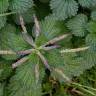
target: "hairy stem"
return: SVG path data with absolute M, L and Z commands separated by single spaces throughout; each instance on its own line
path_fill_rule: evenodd
M 28 57 L 25 57 L 19 60 L 15 63 L 12 64 L 12 67 L 13 69 L 19 66 L 28 60 Z
M 34 49 L 30 49 L 26 50 L 17 52 L 19 54 L 24 54 L 22 55 L 30 54 L 36 50 Z
M 27 33 L 27 30 L 24 23 L 23 17 L 20 15 L 20 23 L 23 30 L 23 33 Z
M 80 48 L 72 49 L 67 49 L 60 51 L 60 53 L 64 53 L 75 52 L 84 51 L 89 49 L 89 46 Z
M 43 45 L 40 47 L 44 47 L 50 44 L 53 44 L 62 40 L 70 35 L 71 34 L 64 34 L 64 35 L 57 37 L 56 37 L 53 39 L 47 42 Z
M 27 30 L 24 23 L 23 17 L 20 15 L 20 23 L 23 30 L 22 35 L 25 41 L 33 47 L 37 47 L 36 46 L 32 38 L 27 32 Z
M 4 13 L 0 14 L 0 17 L 6 16 L 14 14 L 16 14 L 16 12 L 11 12 L 7 13 Z
M 0 50 L 0 55 L 15 55 L 17 54 L 13 51 L 9 50 Z
M 36 83 L 37 84 L 39 80 L 39 74 L 40 76 L 39 71 L 39 64 L 36 64 L 35 67 L 35 71 Z
M 39 22 L 35 14 L 33 15 L 35 24 L 35 31 L 34 29 L 36 37 L 38 37 L 41 31 L 40 27 Z
M 42 47 L 42 49 L 46 51 L 58 48 L 61 46 L 58 45 L 52 45 L 54 46 Z
M 48 63 L 48 62 L 44 56 L 39 52 L 37 52 L 38 55 L 44 64 L 46 68 L 48 68 L 51 72 L 51 69 Z

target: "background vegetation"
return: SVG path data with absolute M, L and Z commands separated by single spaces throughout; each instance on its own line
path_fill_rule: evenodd
M 0 0 L 0 96 L 96 96 L 96 39 L 96 0 Z

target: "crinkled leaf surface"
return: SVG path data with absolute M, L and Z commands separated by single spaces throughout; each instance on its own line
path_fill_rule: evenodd
M 24 96 L 41 96 L 40 94 L 42 93 L 41 86 L 41 84 L 40 77 L 37 78 L 37 76 L 41 76 L 43 74 L 40 74 L 41 69 L 37 70 L 37 72 L 38 70 L 40 75 L 36 74 L 35 71 L 35 66 L 40 63 L 39 62 L 38 60 L 39 60 L 34 53 L 32 56 L 31 54 L 31 59 L 30 59 L 27 61 L 22 65 L 18 68 L 17 67 L 16 73 L 11 79 L 9 87 L 10 87 L 9 92 L 10 92 L 10 96 L 19 96 L 17 95 Z
M 52 15 L 49 16 L 45 18 L 45 19 L 40 22 L 41 31 L 41 35 L 37 40 L 36 42 L 41 44 L 42 44 L 50 40 L 51 39 L 52 39 L 63 34 L 63 36 L 65 32 L 66 34 L 67 30 L 67 29 L 63 21 L 59 21 L 55 19 Z M 40 42 L 41 42 L 42 43 L 40 43 Z M 38 45 L 38 44 L 37 43 L 37 45 Z
M 21 31 L 17 29 L 12 25 L 9 24 L 7 25 L 1 30 L 0 35 L 0 45 L 1 43 L 0 49 L 3 50 L 11 50 L 15 52 L 20 51 L 27 50 L 25 49 L 30 48 L 30 46 L 26 43 L 22 37 L 22 35 L 20 34 L 18 34 L 18 30 L 19 32 Z M 14 59 L 15 59 L 14 55 L 12 58 L 12 56 L 8 56 L 10 60 L 11 59 L 14 57 Z
M 2 14 L 7 11 L 9 4 L 8 0 L 0 0 L 0 14 Z M 6 17 L 0 17 L 0 30 L 3 26 L 4 28 L 4 26 L 6 22 Z
M 60 20 L 64 20 L 69 17 L 75 16 L 77 13 L 78 9 L 78 5 L 76 1 L 74 0 L 51 0 L 50 4 L 51 8 L 53 11 L 54 16 L 56 16 L 56 18 Z
M 33 0 L 12 0 L 10 5 L 10 9 L 13 11 L 15 11 L 21 13 L 25 12 L 30 8 L 33 6 Z
M 81 5 L 84 7 L 87 7 L 88 8 L 96 6 L 96 0 L 78 0 L 78 1 L 80 4 Z
M 73 34 L 76 36 L 80 36 L 81 37 L 85 36 L 87 32 L 86 29 L 87 20 L 88 20 L 86 15 L 82 14 L 80 14 L 70 20 L 68 21 L 67 26 L 70 30 L 72 33 Z

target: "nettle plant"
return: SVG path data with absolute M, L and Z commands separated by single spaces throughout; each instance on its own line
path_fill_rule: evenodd
M 46 96 L 47 93 L 50 96 L 70 96 L 67 93 L 62 84 L 66 84 L 69 89 L 77 96 L 82 96 L 86 95 L 81 92 L 82 89 L 88 96 L 96 96 L 96 89 L 74 82 L 73 77 L 79 77 L 85 70 L 90 69 L 96 64 L 96 6 L 96 0 L 39 0 L 41 1 L 35 0 L 1 0 L 0 3 L 0 57 L 0 95 L 3 96 Z M 46 85 L 43 84 L 45 79 L 46 75 L 48 75 L 48 81 L 52 82 L 60 83 L 62 86 L 56 89 L 61 92 L 54 93 L 53 94 L 54 90 Z M 90 15 L 91 12 L 91 17 Z

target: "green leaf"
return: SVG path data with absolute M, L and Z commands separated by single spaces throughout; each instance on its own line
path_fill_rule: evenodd
M 51 68 L 59 68 L 62 69 L 60 68 L 64 69 L 64 64 L 65 66 L 64 59 L 61 54 L 59 49 L 55 49 L 47 52 L 46 52 L 44 56 L 45 56 L 47 60 L 49 65 L 50 65 Z M 59 74 L 52 70 L 51 75 L 53 77 L 54 77 L 61 82 L 65 80 L 59 75 Z
M 86 38 L 86 45 L 90 46 L 90 50 L 92 51 L 96 51 L 96 34 L 88 34 Z M 95 53 L 94 52 L 94 54 L 95 54 Z
M 67 53 L 63 54 L 65 63 L 64 68 L 65 69 L 62 68 L 65 75 L 71 78 L 74 76 L 81 76 L 79 75 L 83 74 L 84 71 L 93 67 L 96 63 L 96 54 L 94 52 L 90 52 L 89 50 L 87 51 L 81 52 L 81 55 L 74 53 L 68 53 L 70 54 Z
M 78 1 L 80 4 L 81 5 L 84 7 L 87 7 L 88 8 L 96 6 L 96 0 L 78 0 Z
M 40 63 L 39 62 L 38 60 L 39 60 L 34 53 L 32 56 L 31 54 L 31 61 L 30 59 L 21 66 L 16 70 L 16 73 L 12 78 L 10 82 L 9 88 L 10 96 L 19 96 L 17 95 L 24 96 L 41 96 L 42 91 L 41 88 L 41 82 L 40 78 L 41 74 L 40 73 L 41 69 L 39 67 L 39 70 L 35 70 L 36 68 L 35 66 Z
M 45 20 L 44 19 L 41 23 L 41 28 L 42 34 L 43 32 L 48 39 L 52 39 L 57 36 L 61 34 L 62 34 L 66 33 L 67 29 L 64 22 L 63 21 L 59 21 L 55 19 L 52 15 L 50 15 L 46 17 Z
M 96 51 L 90 51 L 90 49 L 87 51 L 83 52 L 82 57 L 83 55 L 84 60 L 81 62 L 84 66 L 83 67 L 84 72 L 86 69 L 89 69 L 93 67 L 94 65 L 95 67 L 96 61 Z
M 91 16 L 92 20 L 96 21 L 96 10 L 94 10 L 91 12 Z
M 55 50 L 51 50 L 47 52 L 44 54 L 46 58 L 47 59 L 50 66 L 53 67 L 58 67 L 56 68 L 60 67 L 63 67 L 64 65 L 64 60 L 61 54 L 59 49 L 53 49 Z
M 40 23 L 41 33 L 41 35 L 37 40 L 36 42 L 38 42 L 41 44 L 42 44 L 48 41 L 51 39 L 52 39 L 57 36 L 59 36 L 67 32 L 67 29 L 63 21 L 59 21 L 55 19 L 52 15 L 47 16 L 44 20 L 43 19 Z M 42 43 L 39 42 L 44 42 Z M 44 36 L 44 37 L 43 38 L 43 36 Z M 39 39 L 40 38 L 42 39 Z M 45 41 L 45 39 L 46 39 L 46 40 Z M 39 41 L 39 40 L 40 40 L 41 41 Z
M 5 26 L 0 32 L 0 45 L 1 43 L 0 49 L 3 50 L 12 50 L 16 52 L 18 51 L 22 51 L 28 49 L 26 48 L 30 48 L 30 47 L 23 39 L 21 35 L 22 34 L 18 34 L 18 31 L 21 32 L 13 26 L 9 24 Z M 7 59 L 16 59 L 16 55 L 14 58 L 14 56 L 10 56 L 6 55 L 10 58 L 8 58 L 5 56 L 3 56 Z
M 21 14 L 24 20 L 24 22 L 28 24 L 28 23 L 32 23 L 34 20 L 32 18 L 32 14 L 33 16 L 34 12 L 33 8 L 31 8 L 27 10 L 28 11 Z M 13 16 L 13 20 L 17 23 L 16 24 L 20 25 L 20 17 L 19 19 L 20 15 L 18 14 L 17 14 Z
M 21 31 L 17 29 L 13 26 L 9 24 L 7 25 L 6 26 L 6 27 L 2 29 L 0 34 L 1 38 L 0 36 L 1 42 L 1 48 L 2 46 L 4 50 L 5 47 L 5 49 L 9 48 L 7 49 L 11 49 L 11 48 L 16 51 L 25 50 L 27 49 L 28 45 L 27 44 L 23 39 L 21 35 L 22 34 L 17 33 Z
M 90 21 L 87 26 L 87 30 L 91 33 L 92 33 L 96 34 L 96 22 L 94 21 Z
M 73 35 L 74 34 L 76 36 L 80 36 L 81 37 L 85 36 L 87 32 L 86 29 L 87 20 L 88 20 L 86 15 L 82 14 L 80 14 L 70 20 L 68 21 L 67 26 L 71 31 Z
M 79 58 L 75 60 L 73 60 L 67 65 L 65 65 L 65 70 L 64 71 L 68 76 L 72 78 L 74 76 L 80 76 L 80 74 L 84 73 L 82 72 L 86 70 L 81 67 L 84 67 L 83 63 L 82 65 L 81 62 L 83 59 L 84 58 Z M 86 65 L 85 64 L 85 66 L 86 66 Z
M 1 30 L 2 26 L 3 28 L 6 23 L 6 17 L 0 17 L 0 28 Z
M 56 18 L 60 20 L 64 20 L 69 17 L 75 16 L 77 13 L 78 9 L 78 5 L 76 1 L 74 0 L 51 0 L 50 5 L 53 12 L 54 16 L 56 16 Z
M 8 8 L 9 4 L 8 0 L 0 0 L 0 14 L 5 12 Z
M 12 62 L 0 59 L 0 81 L 7 79 L 11 74 L 12 72 L 11 64 Z
M 9 5 L 8 0 L 0 0 L 0 14 L 2 14 L 6 11 L 7 11 Z M 0 17 L 0 28 L 1 30 L 2 26 L 3 28 L 6 23 L 6 17 Z
M 10 8 L 11 10 L 16 12 L 23 13 L 27 11 L 27 10 L 33 6 L 33 0 L 12 0 L 10 4 Z
M 48 41 L 48 40 L 42 32 L 39 37 L 35 40 L 36 45 L 39 46 L 43 44 Z
M 63 55 L 65 65 L 63 67 L 65 68 L 61 68 L 66 76 L 70 77 L 71 79 L 73 75 L 74 76 L 77 76 L 81 74 L 82 72 L 81 68 L 82 70 L 80 60 L 82 60 L 82 58 L 80 58 L 74 59 L 78 56 L 77 55 L 76 53 L 65 53 L 61 55 Z M 77 72 L 77 70 L 78 70 L 78 71 Z
M 2 83 L 0 83 L 0 96 L 4 96 L 4 84 Z

